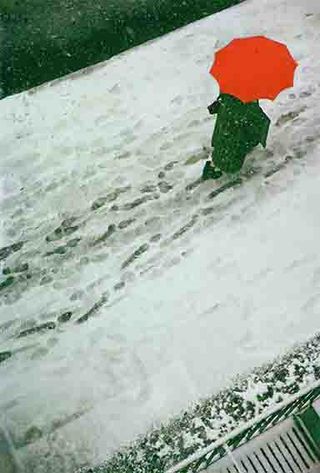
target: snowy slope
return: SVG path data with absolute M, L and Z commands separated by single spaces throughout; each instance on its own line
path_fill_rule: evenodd
M 306 2 L 295 0 L 251 0 L 207 18 L 80 73 L 0 102 L 1 156 L 1 217 L 0 256 L 3 269 L 0 308 L 0 351 L 10 351 L 13 355 L 1 364 L 0 405 L 3 423 L 25 465 L 36 454 L 32 471 L 41 472 L 41 461 L 62 464 L 60 459 L 42 459 L 46 451 L 75 454 L 77 462 L 96 462 L 152 425 L 227 384 L 231 377 L 277 356 L 318 330 L 320 259 L 318 247 L 320 233 L 319 214 L 320 71 L 319 40 L 320 5 L 317 0 Z M 275 102 L 260 101 L 273 123 L 267 149 L 256 149 L 247 160 L 243 173 L 244 182 L 216 195 L 211 192 L 222 183 L 198 182 L 209 145 L 214 121 L 205 109 L 219 91 L 208 72 L 215 51 L 236 36 L 262 34 L 286 43 L 299 64 L 294 89 L 283 92 Z

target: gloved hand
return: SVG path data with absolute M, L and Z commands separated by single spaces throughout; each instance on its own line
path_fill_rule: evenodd
M 212 104 L 207 107 L 208 110 L 210 114 L 213 114 L 217 113 L 218 110 L 220 106 L 221 105 L 219 101 L 216 100 L 216 101 L 212 103 Z

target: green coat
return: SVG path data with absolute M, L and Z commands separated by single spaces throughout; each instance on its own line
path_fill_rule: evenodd
M 215 166 L 227 173 L 234 173 L 240 170 L 247 154 L 256 146 L 260 143 L 265 147 L 268 132 L 270 124 L 270 120 L 260 107 L 258 101 L 254 101 L 249 103 L 244 103 L 238 99 L 228 94 L 221 94 L 216 101 L 208 107 L 211 114 L 217 114 L 217 117 L 211 143 L 213 148 L 212 155 L 212 160 Z

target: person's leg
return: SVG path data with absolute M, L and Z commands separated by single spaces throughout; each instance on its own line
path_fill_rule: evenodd
M 212 162 L 208 160 L 207 160 L 203 169 L 202 175 L 202 179 L 204 180 L 211 179 L 217 179 L 221 177 L 223 173 L 220 169 L 216 168 Z

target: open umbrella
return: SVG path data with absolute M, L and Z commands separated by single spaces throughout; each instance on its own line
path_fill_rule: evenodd
M 294 73 L 298 64 L 291 55 L 286 45 L 263 36 L 254 36 L 234 39 L 227 46 L 216 52 L 214 62 L 210 70 L 211 75 L 218 81 L 221 93 L 228 94 L 238 98 L 245 103 L 261 99 L 267 99 L 274 100 L 282 90 L 293 86 L 294 80 Z

